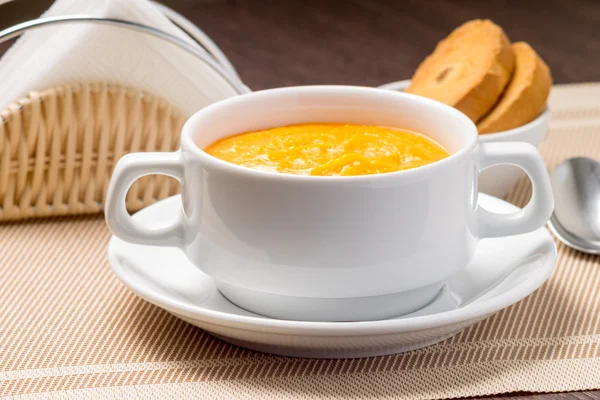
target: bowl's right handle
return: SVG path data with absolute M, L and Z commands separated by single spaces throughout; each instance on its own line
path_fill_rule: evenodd
M 523 209 L 509 214 L 501 214 L 493 213 L 478 206 L 478 233 L 480 238 L 488 238 L 513 235 L 525 233 L 535 230 L 543 226 L 551 216 L 553 209 L 553 196 L 549 176 L 542 157 L 535 147 L 530 144 L 522 142 L 504 142 L 500 143 L 480 143 L 480 158 L 479 171 L 496 164 L 511 164 L 523 169 L 531 181 L 533 189 L 531 200 Z

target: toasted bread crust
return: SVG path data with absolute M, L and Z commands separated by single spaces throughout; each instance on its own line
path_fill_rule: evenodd
M 544 109 L 552 84 L 552 80 L 549 68 L 534 50 L 526 42 L 519 42 L 512 45 L 516 63 L 515 72 L 505 92 L 490 113 L 477 124 L 480 133 L 492 133 L 512 129 L 525 124 L 536 118 Z
M 438 43 L 433 53 L 420 64 L 406 92 L 428 97 L 443 102 L 460 110 L 475 122 L 488 113 L 501 96 L 511 77 L 514 67 L 514 55 L 508 39 L 501 28 L 488 20 L 474 20 L 466 23 L 456 29 L 445 39 Z

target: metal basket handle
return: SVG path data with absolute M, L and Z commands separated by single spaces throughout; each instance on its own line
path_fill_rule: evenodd
M 210 53 L 224 68 L 234 76 L 239 78 L 237 71 L 226 56 L 214 41 L 198 27 L 188 19 L 174 10 L 156 1 L 150 1 L 157 8 L 170 20 Z
M 72 15 L 70 16 L 48 17 L 33 20 L 17 24 L 9 28 L 0 31 L 0 44 L 18 36 L 25 32 L 46 26 L 65 24 L 92 23 L 114 26 L 139 32 L 155 37 L 170 43 L 184 50 L 202 60 L 231 85 L 238 94 L 250 92 L 250 89 L 242 83 L 236 73 L 232 74 L 230 69 L 234 69 L 223 54 L 221 58 L 225 58 L 227 67 L 221 64 L 223 60 L 219 60 L 204 49 L 175 36 L 150 26 L 135 22 L 112 18 L 105 18 L 82 15 Z M 214 50 L 219 48 L 205 35 L 205 43 Z

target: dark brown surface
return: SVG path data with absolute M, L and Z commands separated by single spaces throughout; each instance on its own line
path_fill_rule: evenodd
M 587 392 L 577 392 L 561 393 L 539 394 L 523 394 L 515 395 L 517 394 L 508 395 L 497 397 L 487 397 L 483 399 L 506 400 L 569 400 L 573 399 L 584 400 L 596 400 L 600 399 L 600 391 L 589 391 Z
M 367 85 L 378 85 L 391 81 L 410 77 L 420 61 L 433 50 L 436 43 L 458 25 L 467 20 L 475 18 L 489 18 L 504 27 L 512 41 L 527 40 L 551 66 L 556 83 L 600 81 L 600 1 L 488 1 L 472 0 L 451 2 L 442 0 L 372 1 L 305 0 L 301 1 L 263 2 L 257 0 L 235 1 L 196 1 L 168 0 L 168 4 L 189 18 L 214 38 L 238 69 L 244 81 L 253 89 L 258 89 L 287 85 L 322 83 Z
M 498 1 L 467 0 L 450 2 L 441 0 L 375 1 L 308 0 L 271 2 L 255 0 L 236 1 L 178 0 L 163 0 L 166 4 L 177 10 L 208 33 L 226 53 L 238 70 L 244 82 L 253 89 L 302 84 L 336 84 L 375 85 L 410 77 L 418 64 L 433 48 L 437 42 L 459 24 L 472 18 L 489 18 L 502 25 L 512 41 L 527 40 L 550 65 L 556 83 L 600 81 L 600 1 L 593 0 L 563 1 Z M 0 10 L 0 27 L 35 17 L 49 4 L 49 0 L 20 0 L 2 6 Z M 548 400 L 575 398 L 585 400 L 600 399 L 600 391 L 575 393 L 505 396 L 499 398 Z
M 556 83 L 600 81 L 600 0 L 563 1 L 559 0 L 499 1 L 464 0 L 460 1 L 434 0 L 412 0 L 404 1 L 382 0 L 345 1 L 339 0 L 266 1 L 254 0 L 235 1 L 203 0 L 162 0 L 167 4 L 186 16 L 209 34 L 231 59 L 246 83 L 253 89 L 290 85 L 331 83 L 336 84 L 375 85 L 410 77 L 418 64 L 433 48 L 437 42 L 459 24 L 472 18 L 489 18 L 503 26 L 511 39 L 528 41 L 551 66 Z M 34 17 L 50 4 L 51 0 L 17 0 L 2 6 L 0 13 L 0 27 Z

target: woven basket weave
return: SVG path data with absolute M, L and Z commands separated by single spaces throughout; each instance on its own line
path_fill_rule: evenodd
M 164 100 L 125 86 L 101 83 L 67 85 L 32 93 L 0 113 L 0 221 L 71 214 L 96 213 L 101 211 L 113 167 L 120 157 L 129 152 L 148 151 L 172 151 L 178 149 L 180 132 L 186 118 Z M 135 211 L 162 198 L 175 194 L 179 189 L 179 184 L 173 179 L 162 176 L 150 176 L 137 180 L 127 196 L 127 206 L 130 211 Z

